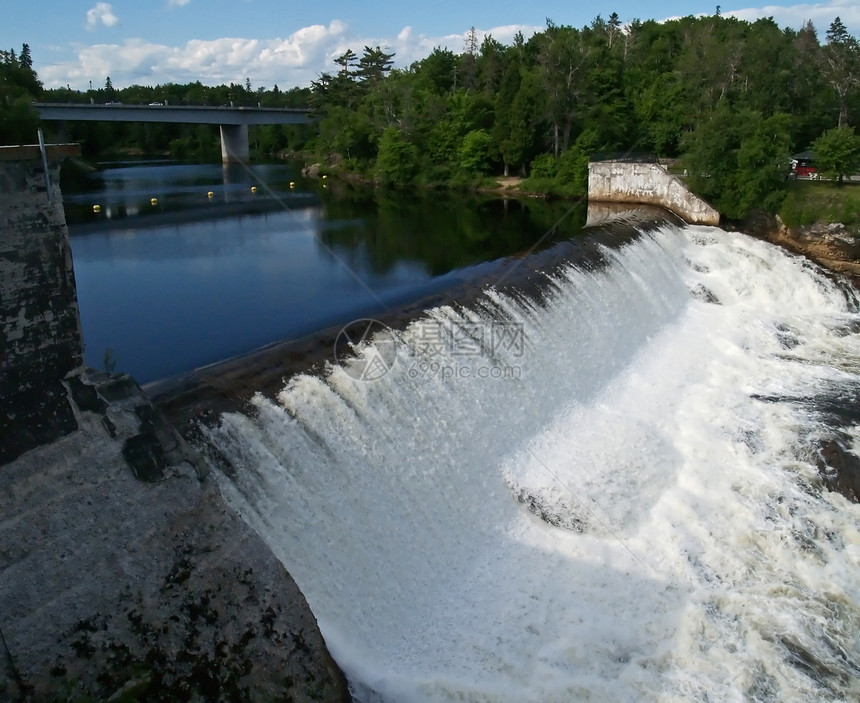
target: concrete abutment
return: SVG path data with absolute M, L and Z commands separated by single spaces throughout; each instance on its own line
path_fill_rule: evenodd
M 602 202 L 655 205 L 674 213 L 690 224 L 719 225 L 720 213 L 701 198 L 692 193 L 680 179 L 667 172 L 662 166 L 654 162 L 627 161 L 619 159 L 615 160 L 592 161 L 589 165 L 588 198 L 590 202 Z
M 128 375 L 98 372 L 85 366 L 71 251 L 58 181 L 60 159 L 79 153 L 74 145 L 0 147 L 0 486 L 0 700 L 181 700 L 210 698 L 213 688 L 229 700 L 349 700 L 345 678 L 329 654 L 312 611 L 292 578 L 259 536 L 226 505 L 206 465 Z

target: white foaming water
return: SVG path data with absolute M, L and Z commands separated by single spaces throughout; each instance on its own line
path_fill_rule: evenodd
M 740 234 L 709 228 L 667 226 L 607 254 L 608 266 L 591 272 L 570 267 L 548 280 L 545 305 L 491 291 L 472 310 L 436 309 L 407 328 L 398 364 L 378 381 L 355 381 L 350 369 L 332 368 L 326 378 L 295 377 L 274 402 L 257 397 L 255 418 L 229 413 L 207 436 L 236 471 L 219 477 L 224 494 L 275 551 L 303 590 L 359 701 L 412 701 L 855 700 L 860 694 L 860 507 L 820 486 L 813 440 L 826 429 L 813 403 L 821 395 L 860 384 L 859 302 L 802 260 Z M 858 429 L 845 430 L 857 450 Z M 440 341 L 442 327 L 456 333 Z

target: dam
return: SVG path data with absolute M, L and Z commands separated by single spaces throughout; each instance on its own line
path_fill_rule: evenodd
M 803 259 L 738 232 L 636 212 L 579 228 L 575 234 L 465 268 L 480 282 L 463 294 L 461 288 L 395 320 L 380 315 L 379 333 L 351 341 L 352 353 L 283 375 L 241 376 L 230 386 L 231 401 L 197 423 L 194 444 L 210 471 L 208 479 L 236 517 L 219 535 L 246 529 L 249 542 L 278 560 L 267 562 L 266 598 L 288 591 L 278 566 L 289 571 L 306 599 L 326 644 L 357 701 L 520 701 L 714 699 L 808 700 L 857 697 L 858 573 L 851 560 L 857 540 L 857 496 L 836 491 L 836 474 L 827 446 L 857 457 L 860 303 L 856 289 Z M 369 236 L 366 248 L 349 249 L 364 221 L 337 202 L 342 218 L 326 218 L 317 210 L 301 210 L 297 220 L 322 223 L 313 235 L 349 261 L 386 261 Z M 140 244 L 146 266 L 198 261 L 199 249 L 178 242 L 161 257 L 145 246 L 167 228 L 153 228 L 142 238 L 118 220 L 118 238 Z M 262 227 L 268 212 L 240 221 L 242 238 L 262 236 L 314 249 L 311 232 Z M 186 569 L 182 548 L 162 563 L 158 586 L 180 587 Z M 269 638 L 265 622 L 256 622 L 250 642 L 281 642 L 286 657 L 302 650 L 294 630 Z M 408 231 L 400 202 L 377 204 L 395 231 Z M 3 626 L 14 653 L 22 651 L 25 629 Z M 196 486 L 199 478 L 187 473 L 154 484 Z M 454 215 L 465 233 L 476 208 L 464 208 Z M 113 269 L 93 255 L 97 274 Z

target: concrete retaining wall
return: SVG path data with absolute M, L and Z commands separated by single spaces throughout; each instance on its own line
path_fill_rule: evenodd
M 75 149 L 60 146 L 48 150 L 48 185 L 39 148 L 32 146 L 0 148 L 0 359 L 0 437 L 0 465 L 27 450 L 65 435 L 78 428 L 62 380 L 71 371 L 82 365 L 83 348 L 71 255 L 58 180 L 58 159 L 73 153 Z
M 349 701 L 346 679 L 330 656 L 315 619 L 297 585 L 262 540 L 224 502 L 215 482 L 206 478 L 209 464 L 189 447 L 129 375 L 97 372 L 85 367 L 73 269 L 58 180 L 58 159 L 71 153 L 48 148 L 48 188 L 40 147 L 0 147 L 0 540 L 0 700 L 232 700 Z
M 595 161 L 589 164 L 589 178 L 588 195 L 589 201 L 648 204 L 662 207 L 678 215 L 691 224 L 719 225 L 720 213 L 702 199 L 690 192 L 682 181 L 668 173 L 664 168 L 655 163 L 643 163 L 619 161 Z

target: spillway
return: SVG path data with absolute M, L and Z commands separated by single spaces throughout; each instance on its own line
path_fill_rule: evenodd
M 221 459 L 217 478 L 227 499 L 270 546 L 300 585 L 358 701 L 507 701 L 855 700 L 860 693 L 860 506 L 825 488 L 820 443 L 831 440 L 855 457 L 860 444 L 856 403 L 860 393 L 860 308 L 856 291 L 806 261 L 740 233 L 666 223 L 602 251 L 602 266 L 562 265 L 546 271 L 539 298 L 492 286 L 470 305 L 434 307 L 399 332 L 382 332 L 322 375 L 296 375 L 273 400 L 257 394 L 252 412 L 226 414 L 203 431 L 210 451 Z

